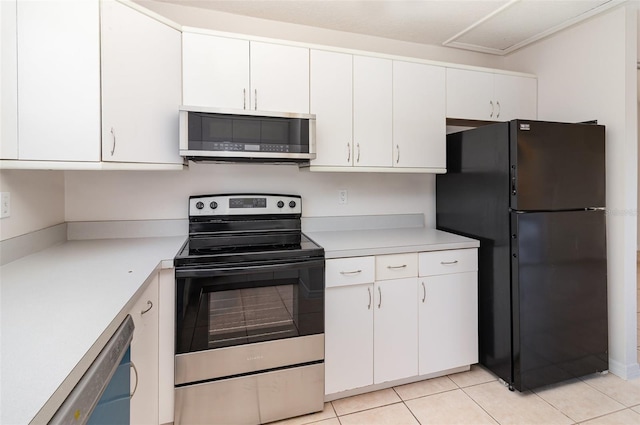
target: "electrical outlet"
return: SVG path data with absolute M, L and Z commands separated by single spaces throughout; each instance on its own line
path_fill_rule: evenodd
M 348 193 L 346 189 L 342 189 L 338 191 L 338 204 L 342 204 L 343 205 L 348 203 Z
M 10 217 L 10 192 L 1 192 L 0 199 L 0 218 Z

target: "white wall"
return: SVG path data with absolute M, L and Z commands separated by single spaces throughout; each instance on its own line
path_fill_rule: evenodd
M 571 121 L 597 120 L 606 126 L 607 215 L 609 336 L 610 370 L 621 377 L 640 376 L 637 363 L 636 336 L 637 309 L 636 305 L 637 189 L 638 181 L 636 56 L 637 52 L 637 20 L 635 4 L 629 4 L 586 22 L 515 53 L 506 59 L 509 65 L 538 75 L 538 117 L 543 120 Z
M 135 0 L 139 4 L 182 25 L 234 33 L 240 33 L 255 36 L 360 50 L 432 60 L 488 67 L 499 67 L 501 63 L 501 57 L 487 54 L 479 53 L 433 45 L 427 45 L 339 31 L 316 28 L 306 26 L 237 15 L 205 9 L 172 4 L 159 1 Z
M 10 192 L 11 210 L 11 217 L 0 219 L 0 241 L 65 222 L 65 214 L 64 205 L 65 201 L 64 180 L 64 173 L 60 171 L 34 171 L 12 170 L 0 170 L 0 192 Z
M 427 174 L 412 174 L 408 175 L 392 174 L 318 173 L 301 170 L 292 165 L 218 164 L 190 164 L 188 171 L 168 172 L 109 172 L 65 171 L 66 207 L 66 221 L 163 219 L 187 218 L 187 196 L 197 194 L 263 192 L 300 194 L 303 198 L 303 215 L 307 217 L 318 216 L 423 213 L 429 226 L 435 226 L 435 176 Z M 338 205 L 338 189 L 348 189 L 348 205 Z

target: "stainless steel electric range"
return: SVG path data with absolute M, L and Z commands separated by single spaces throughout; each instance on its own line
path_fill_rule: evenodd
M 324 250 L 301 233 L 301 197 L 291 195 L 256 194 L 197 195 L 189 198 L 189 238 L 175 259 L 176 288 L 175 399 L 175 424 L 258 424 L 323 410 L 324 396 Z

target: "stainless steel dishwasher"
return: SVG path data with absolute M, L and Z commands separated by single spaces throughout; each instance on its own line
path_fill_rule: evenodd
M 128 425 L 130 421 L 130 368 L 132 364 L 130 360 L 130 346 L 133 336 L 134 326 L 133 319 L 128 314 L 125 319 L 108 342 L 50 421 L 49 425 L 67 424 L 80 425 L 88 424 L 93 425 Z

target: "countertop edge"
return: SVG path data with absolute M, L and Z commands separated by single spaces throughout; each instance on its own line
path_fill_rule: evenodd
M 397 254 L 415 252 L 424 252 L 459 249 L 479 248 L 479 241 L 471 240 L 470 241 L 435 244 L 413 245 L 390 247 L 366 248 L 361 248 L 341 250 L 325 250 L 325 259 L 329 259 L 378 255 Z
M 74 368 L 29 423 L 31 425 L 47 424 L 51 419 L 78 383 L 126 317 L 129 312 L 153 280 L 154 275 L 166 267 L 162 267 L 165 260 L 160 260 L 155 268 L 144 281 L 134 294 L 117 314 L 104 331 L 100 335 Z

